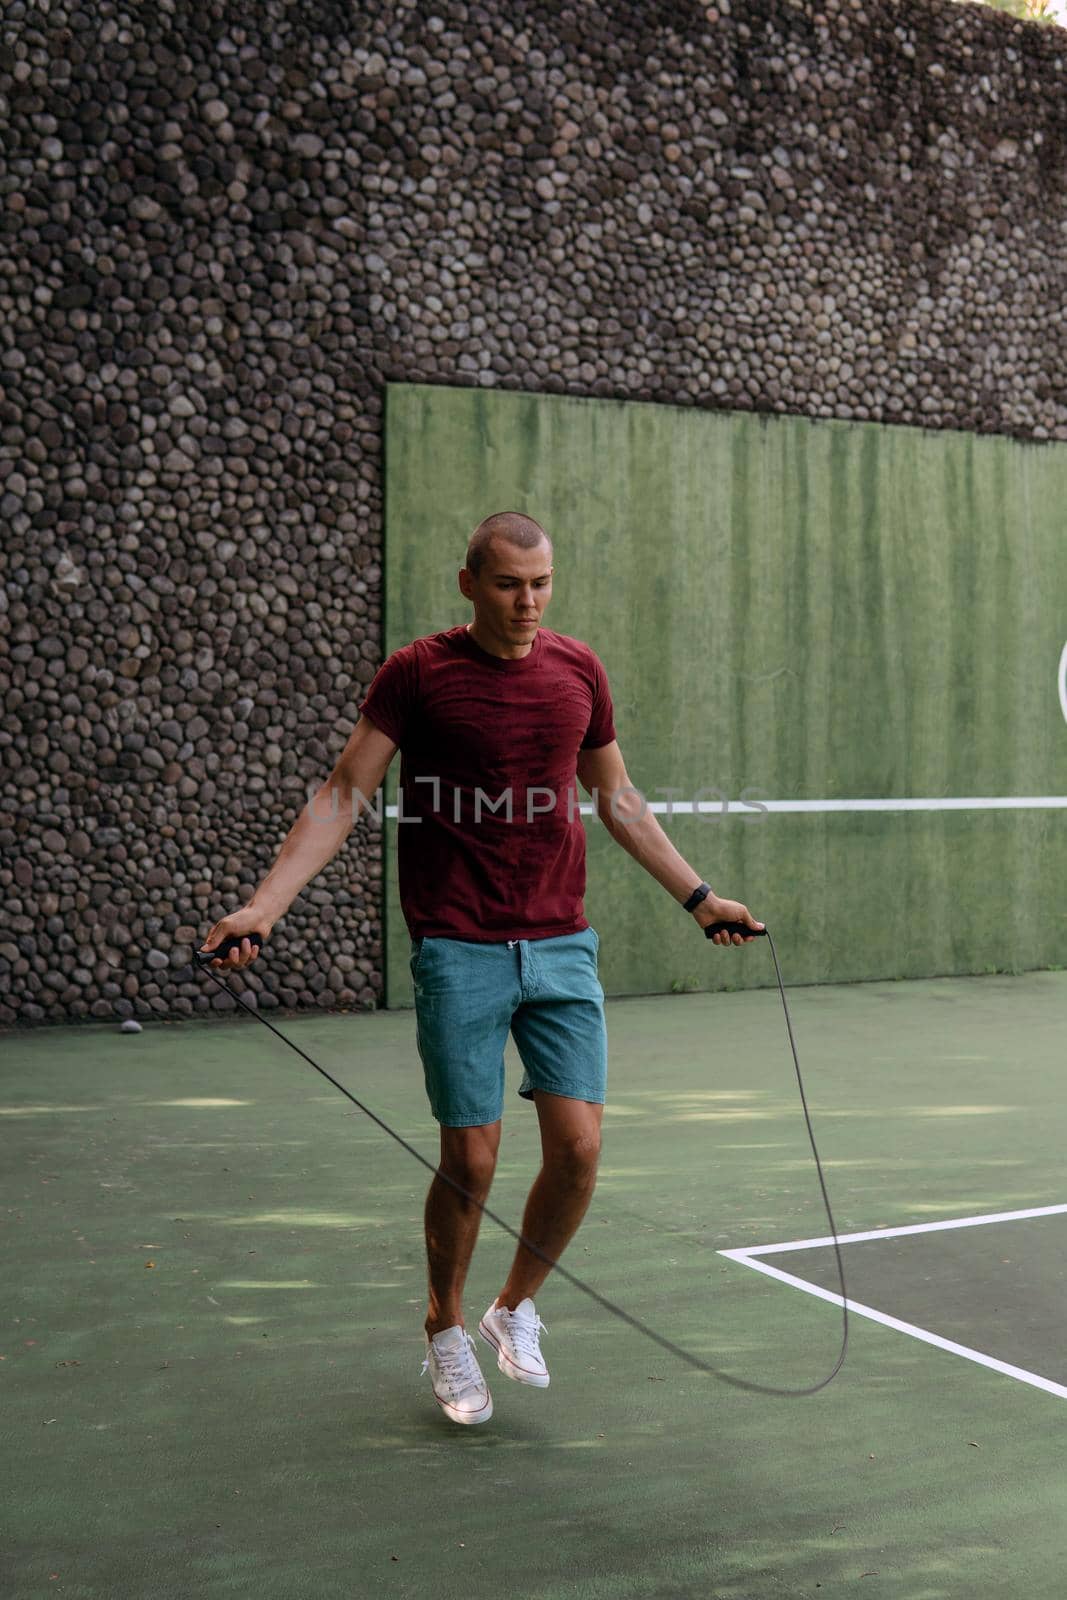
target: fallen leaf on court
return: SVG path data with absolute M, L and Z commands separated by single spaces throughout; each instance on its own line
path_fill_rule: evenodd
M 145 1269 L 151 1269 L 155 1267 L 154 1261 L 145 1261 Z
M 980 1445 L 974 1441 L 970 1441 L 969 1443 L 972 1447 L 976 1448 L 980 1448 Z

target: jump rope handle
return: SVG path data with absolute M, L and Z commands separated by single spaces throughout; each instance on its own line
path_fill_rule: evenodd
M 707 925 L 704 929 L 705 937 L 710 938 L 717 933 L 738 934 L 747 937 L 758 937 L 766 935 L 766 928 L 754 929 L 740 922 L 725 921 Z
M 225 960 L 232 950 L 240 950 L 243 939 L 247 938 L 255 950 L 263 944 L 262 935 L 257 932 L 251 932 L 240 936 L 230 936 L 215 948 L 209 951 L 196 950 L 195 955 L 196 962 L 202 966 L 206 966 L 216 960 Z

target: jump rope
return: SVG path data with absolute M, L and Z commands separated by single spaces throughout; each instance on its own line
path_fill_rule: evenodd
M 233 999 L 265 1025 L 423 1165 L 512 1236 L 530 1252 L 603 1307 L 683 1362 L 736 1388 L 754 1393 L 783 1397 L 801 1397 L 817 1393 L 831 1382 L 844 1363 L 848 1344 L 848 1305 L 840 1247 L 804 1090 L 793 1031 L 774 942 L 767 925 L 757 931 L 740 922 L 718 922 L 705 927 L 705 936 L 710 939 L 716 933 L 740 934 L 746 937 L 767 937 L 772 954 L 787 1027 L 806 1124 L 833 1239 L 841 1291 L 843 1326 L 840 1354 L 829 1376 L 807 1388 L 783 1388 L 739 1378 L 713 1366 L 671 1341 L 593 1289 L 516 1230 L 425 1157 L 300 1048 L 233 992 L 209 963 L 226 958 L 233 949 L 239 950 L 244 937 L 257 949 L 262 945 L 262 936 L 255 932 L 223 940 L 213 951 L 196 950 L 195 959 Z

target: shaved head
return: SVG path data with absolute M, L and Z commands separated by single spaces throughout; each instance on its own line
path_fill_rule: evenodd
M 485 518 L 472 533 L 466 555 L 466 569 L 475 577 L 479 576 L 493 540 L 500 540 L 521 549 L 535 549 L 542 541 L 547 542 L 551 556 L 552 543 L 544 529 L 533 519 L 523 514 L 512 512 L 500 512 Z

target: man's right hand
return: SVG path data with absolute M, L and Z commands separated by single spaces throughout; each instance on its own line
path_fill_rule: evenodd
M 233 970 L 247 966 L 256 959 L 260 952 L 245 935 L 257 931 L 265 942 L 269 936 L 273 923 L 262 911 L 250 904 L 222 919 L 213 926 L 200 948 L 201 953 L 214 949 L 228 938 L 241 937 L 240 949 L 234 948 L 226 959 L 210 961 L 211 968 Z

